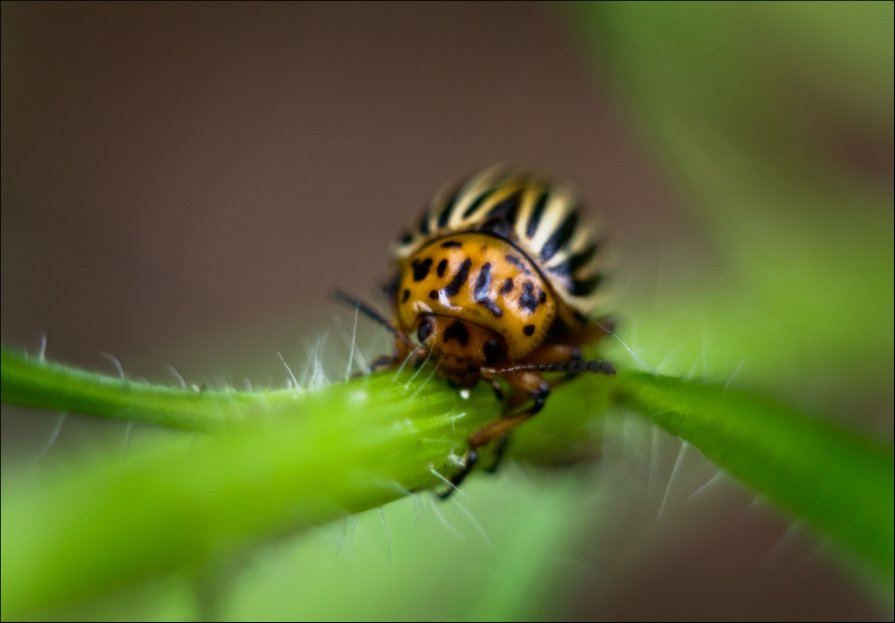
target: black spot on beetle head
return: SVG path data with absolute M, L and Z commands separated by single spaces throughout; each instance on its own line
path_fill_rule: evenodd
M 425 317 L 427 318 L 422 319 L 419 326 L 417 334 L 418 338 L 421 343 L 425 342 L 431 335 L 433 331 L 433 324 L 431 318 Z
M 531 337 L 534 333 L 536 328 L 534 324 L 528 324 L 523 327 L 523 333 L 527 336 Z
M 446 343 L 455 338 L 461 346 L 467 346 L 469 342 L 469 334 L 468 330 L 463 322 L 456 320 L 443 332 L 443 341 Z

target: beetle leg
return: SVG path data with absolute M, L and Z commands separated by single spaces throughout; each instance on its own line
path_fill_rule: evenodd
M 537 373 L 527 371 L 503 375 L 515 390 L 519 390 L 510 396 L 507 402 L 508 409 L 513 409 L 518 403 L 523 403 L 529 398 L 533 401 L 530 406 L 487 423 L 475 430 L 468 439 L 469 448 L 465 454 L 463 467 L 450 478 L 451 487 L 437 495 L 440 499 L 446 499 L 456 490 L 472 470 L 479 458 L 479 448 L 488 445 L 493 439 L 505 439 L 513 428 L 534 416 L 543 408 L 550 391 L 550 385 Z M 505 449 L 506 441 L 498 441 L 497 458 L 490 471 L 497 469 Z
M 539 373 L 526 371 L 518 373 L 507 374 L 506 378 L 513 388 L 520 391 L 513 393 L 507 404 L 509 410 L 519 403 L 523 403 L 529 398 L 533 401 L 530 406 L 519 411 L 509 413 L 505 416 L 485 424 L 474 431 L 469 438 L 471 448 L 478 448 L 486 445 L 494 439 L 501 436 L 536 414 L 542 409 L 550 392 L 550 386 Z
M 507 433 L 498 438 L 495 444 L 494 451 L 494 460 L 489 466 L 484 469 L 487 473 L 495 473 L 501 462 L 509 440 L 509 434 Z M 503 389 L 497 380 L 492 376 L 483 374 L 482 376 L 489 384 L 495 396 L 499 402 L 505 403 L 505 395 Z
M 369 373 L 371 373 L 387 369 L 393 367 L 396 362 L 396 357 L 393 355 L 381 355 L 369 363 Z M 363 376 L 363 373 L 359 374 Z
M 506 433 L 496 439 L 493 453 L 494 455 L 494 461 L 484 469 L 488 473 L 495 473 L 501 465 L 504 456 L 510 439 L 510 433 Z
M 450 486 L 445 490 L 441 492 L 436 492 L 437 497 L 442 500 L 448 499 L 458 488 L 465 478 L 472 470 L 475 466 L 478 460 L 478 453 L 476 449 L 470 447 L 466 452 L 463 459 L 463 464 L 459 471 L 450 477 Z
M 489 382 L 491 388 L 496 398 L 499 402 L 503 402 L 505 397 L 504 393 L 502 388 L 496 379 L 491 379 Z
M 576 346 L 565 343 L 548 343 L 540 346 L 534 351 L 518 362 L 520 364 L 530 364 L 551 363 L 572 360 L 579 361 L 582 357 L 580 349 Z
M 487 369 L 481 369 L 480 374 L 481 378 L 489 384 L 497 400 L 503 404 L 505 397 L 503 389 L 495 377 L 495 372 L 492 372 Z
M 538 364 L 571 361 L 582 361 L 582 355 L 581 350 L 576 346 L 565 343 L 551 343 L 543 345 L 530 354 L 519 363 L 524 364 Z M 567 372 L 564 378 L 569 379 L 575 378 L 578 374 L 574 372 Z

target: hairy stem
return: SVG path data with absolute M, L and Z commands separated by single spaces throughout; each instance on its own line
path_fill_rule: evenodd
M 443 479 L 457 469 L 471 431 L 500 413 L 491 391 L 481 386 L 467 397 L 434 378 L 434 368 L 381 373 L 313 391 L 208 392 L 174 389 L 91 374 L 3 350 L 2 387 L 3 401 L 212 433 L 172 436 L 133 447 L 126 458 L 111 449 L 87 458 L 53 457 L 31 473 L 2 481 L 2 604 L 4 619 L 63 612 L 70 606 L 168 573 L 212 566 L 259 542 L 379 506 L 415 491 L 445 486 Z M 753 394 L 716 385 L 621 370 L 619 376 L 588 375 L 554 392 L 543 414 L 517 431 L 514 456 L 538 462 L 565 462 L 564 451 L 596 446 L 591 435 L 612 396 L 689 442 L 734 477 L 837 542 L 891 586 L 893 482 L 892 449 Z

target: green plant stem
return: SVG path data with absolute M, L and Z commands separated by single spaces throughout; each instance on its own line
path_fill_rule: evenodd
M 79 460 L 60 455 L 46 459 L 34 472 L 3 480 L 2 529 L 2 617 L 27 618 L 66 611 L 73 606 L 172 572 L 206 567 L 266 540 L 383 505 L 410 492 L 446 486 L 442 478 L 456 471 L 470 432 L 499 413 L 499 404 L 483 385 L 464 399 L 457 391 L 436 380 L 432 366 L 397 373 L 389 371 L 316 390 L 225 392 L 194 391 L 119 380 L 2 350 L 2 397 L 5 402 L 197 431 L 215 431 L 211 435 L 181 436 L 140 444 L 138 439 L 125 459 L 117 449 Z M 579 446 L 583 408 L 605 403 L 607 383 L 602 379 L 575 392 L 558 391 L 554 404 L 565 412 L 550 420 Z M 534 428 L 518 450 L 538 454 L 538 429 Z M 548 431 L 544 436 L 554 445 L 563 436 Z
M 123 460 L 118 452 L 63 465 L 44 465 L 39 473 L 4 485 L 2 511 L 2 606 L 4 618 L 34 617 L 43 612 L 59 612 L 74 604 L 176 570 L 199 568 L 225 558 L 255 543 L 381 505 L 414 491 L 434 487 L 441 482 L 435 472 L 449 475 L 455 468 L 450 457 L 459 458 L 465 450 L 465 438 L 474 427 L 497 414 L 498 405 L 488 391 L 476 392 L 466 401 L 442 383 L 424 380 L 427 368 L 412 382 L 409 374 L 381 374 L 311 392 L 276 392 L 272 405 L 264 405 L 268 417 L 235 424 L 194 440 L 184 437 L 135 449 Z M 105 415 L 109 407 L 100 400 L 93 404 Z M 225 397 L 202 396 L 217 402 Z M 256 399 L 265 404 L 263 392 Z
M 804 520 L 874 568 L 891 590 L 893 571 L 893 489 L 893 449 L 817 418 L 810 417 L 763 397 L 713 384 L 702 384 L 674 378 L 635 373 L 620 378 L 617 387 L 621 399 L 668 431 L 695 446 L 720 467 L 796 517 Z
M 498 414 L 498 405 L 488 389 L 480 387 L 467 398 L 432 377 L 433 369 L 382 373 L 319 389 L 246 393 L 194 392 L 114 380 L 3 351 L 2 398 L 16 403 L 199 430 L 215 429 L 215 433 L 192 439 L 182 436 L 137 447 L 124 460 L 118 451 L 78 460 L 56 457 L 29 475 L 2 481 L 2 606 L 4 618 L 38 617 L 174 571 L 204 568 L 262 541 L 382 505 L 414 491 L 437 487 L 456 468 L 470 431 Z M 539 461 L 562 456 L 564 439 L 578 447 L 603 412 L 610 394 L 695 446 L 726 471 L 853 553 L 892 587 L 893 462 L 891 449 L 749 393 L 716 385 L 623 371 L 617 377 L 587 376 L 554 392 L 544 413 L 516 431 L 513 456 Z
M 112 419 L 198 431 L 214 430 L 223 425 L 243 421 L 275 407 L 283 402 L 292 403 L 301 395 L 297 392 L 231 392 L 179 389 L 93 373 L 22 354 L 3 347 L 0 353 L 0 396 L 5 403 L 86 414 Z

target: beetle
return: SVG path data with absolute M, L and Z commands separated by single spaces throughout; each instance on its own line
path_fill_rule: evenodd
M 457 388 L 470 388 L 485 380 L 504 404 L 504 415 L 472 431 L 461 469 L 450 478 L 452 487 L 440 495 L 447 498 L 477 464 L 480 449 L 495 441 L 495 468 L 501 457 L 511 430 L 543 409 L 552 387 L 584 372 L 616 374 L 609 362 L 583 360 L 579 347 L 612 331 L 609 317 L 591 322 L 603 273 L 604 255 L 592 229 L 583 222 L 579 200 L 568 185 L 536 171 L 494 165 L 449 185 L 435 195 L 413 226 L 404 232 L 391 250 L 396 272 L 385 289 L 391 299 L 394 318 L 391 322 L 365 303 L 341 291 L 335 294 L 390 330 L 395 336 L 394 354 L 378 358 L 370 367 L 374 370 L 392 367 L 410 359 L 416 366 L 430 358 L 436 362 L 438 372 Z M 563 373 L 563 377 L 548 381 L 544 373 Z M 509 385 L 510 393 L 505 396 L 499 379 Z

